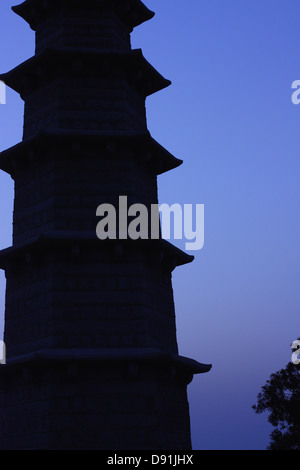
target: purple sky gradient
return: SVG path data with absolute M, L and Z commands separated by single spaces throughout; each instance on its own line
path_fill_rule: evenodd
M 175 156 L 184 160 L 182 166 L 159 177 L 159 203 L 205 204 L 205 244 L 202 250 L 193 253 L 195 261 L 174 271 L 173 282 L 180 354 L 214 365 L 210 373 L 195 377 L 189 388 L 193 449 L 233 450 L 266 449 L 270 430 L 266 415 L 257 416 L 251 408 L 261 387 L 272 373 L 285 366 L 291 359 L 290 343 L 300 336 L 299 308 L 300 304 L 300 227 L 299 144 L 300 106 L 292 105 L 292 82 L 300 78 L 299 50 L 300 46 L 300 4 L 293 0 L 188 0 L 145 0 L 145 4 L 156 13 L 154 19 L 138 27 L 132 35 L 132 46 L 143 50 L 144 57 L 163 75 L 173 82 L 171 86 L 147 99 L 148 128 L 155 139 Z M 9 9 L 18 1 L 0 0 L 0 72 L 6 72 L 34 54 L 34 34 L 25 22 Z M 23 102 L 14 91 L 7 89 L 7 105 L 0 105 L 0 152 L 22 140 Z M 13 198 L 13 183 L 9 176 L 0 171 L 0 249 L 11 244 Z M 0 334 L 3 330 L 5 276 L 0 272 Z M 175 244 L 184 250 L 184 241 L 175 240 Z

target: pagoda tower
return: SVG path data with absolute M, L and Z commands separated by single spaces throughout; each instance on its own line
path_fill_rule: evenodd
M 0 154 L 0 168 L 11 175 L 15 184 L 12 246 L 0 251 L 0 266 L 6 273 L 5 339 L 7 362 L 0 367 L 0 449 L 154 449 L 191 449 L 190 423 L 187 387 L 195 374 L 208 372 L 211 366 L 178 355 L 171 272 L 178 266 L 191 262 L 194 258 L 162 239 L 99 239 L 96 234 L 96 208 L 104 202 L 118 207 L 119 196 L 127 196 L 128 204 L 141 203 L 147 207 L 157 203 L 157 178 L 159 174 L 174 169 L 182 163 L 154 140 L 147 129 L 145 106 L 146 97 L 170 85 L 147 61 L 140 50 L 131 50 L 130 35 L 133 29 L 155 15 L 139 0 L 27 0 L 11 9 L 29 23 L 36 36 L 35 55 L 0 78 L 25 101 L 23 138 L 21 142 Z

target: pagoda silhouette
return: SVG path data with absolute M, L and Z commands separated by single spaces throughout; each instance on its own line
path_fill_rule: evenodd
M 212 366 L 178 355 L 171 273 L 178 266 L 191 262 L 194 258 L 162 239 L 99 239 L 96 234 L 96 209 L 102 202 L 117 206 L 120 194 L 128 197 L 128 204 L 157 204 L 157 177 L 183 163 L 153 139 L 147 129 L 145 103 L 148 96 L 170 85 L 147 61 L 140 50 L 131 50 L 130 36 L 132 29 L 155 16 L 140 0 L 27 0 L 11 9 L 28 22 L 36 37 L 35 55 L 0 78 L 8 86 L 19 93 L 25 104 L 23 138 L 21 142 L 0 154 L 0 168 L 12 176 L 15 184 L 12 246 L 0 251 L 0 266 L 7 276 L 4 339 L 6 347 L 6 364 L 0 366 L 0 449 L 156 449 L 191 449 L 190 419 L 186 388 L 195 374 L 208 372 Z

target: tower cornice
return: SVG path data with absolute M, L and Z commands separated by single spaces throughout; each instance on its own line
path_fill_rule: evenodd
M 19 265 L 22 261 L 31 264 L 36 260 L 37 263 L 41 263 L 43 254 L 52 252 L 61 259 L 63 256 L 69 259 L 76 257 L 76 260 L 80 259 L 82 251 L 90 251 L 96 256 L 102 253 L 113 258 L 121 260 L 124 257 L 131 257 L 131 254 L 138 251 L 143 252 L 148 262 L 163 265 L 171 272 L 177 267 L 194 262 L 194 256 L 188 254 L 166 240 L 161 238 L 147 240 L 143 239 L 133 240 L 129 238 L 124 240 L 113 239 L 99 240 L 94 232 L 83 232 L 61 231 L 57 230 L 38 235 L 24 242 L 19 243 L 4 249 L 0 251 L 0 269 L 8 269 L 11 264 Z
M 52 153 L 52 158 L 60 158 L 61 151 L 66 152 L 75 157 L 84 149 L 90 148 L 97 149 L 94 158 L 112 158 L 122 150 L 131 151 L 136 161 L 142 165 L 147 165 L 151 171 L 158 175 L 179 167 L 184 161 L 175 157 L 162 146 L 151 136 L 149 132 L 145 134 L 113 134 L 109 135 L 91 131 L 81 132 L 69 132 L 65 131 L 60 131 L 42 132 L 38 135 L 32 138 L 27 139 L 0 153 L 0 169 L 10 174 L 13 178 L 16 171 L 27 167 L 33 160 L 42 158 L 46 160 L 48 153 Z M 70 158 L 70 166 L 73 162 Z
M 171 85 L 171 81 L 163 77 L 144 57 L 140 48 L 123 53 L 107 52 L 96 49 L 65 48 L 48 48 L 43 50 L 40 54 L 36 55 L 22 63 L 7 73 L 0 74 L 0 79 L 8 86 L 20 94 L 22 98 L 26 91 L 33 91 L 44 81 L 48 81 L 57 76 L 59 72 L 63 72 L 75 74 L 86 73 L 86 66 L 100 70 L 107 76 L 116 69 L 124 71 L 130 84 L 142 93 L 145 97 L 157 92 Z
M 12 10 L 26 21 L 34 31 L 37 27 L 37 26 L 50 16 L 56 13 L 59 9 L 73 5 L 77 7 L 85 6 L 87 4 L 96 8 L 99 8 L 99 12 L 112 5 L 115 12 L 120 18 L 131 30 L 135 27 L 153 18 L 155 13 L 150 10 L 139 0 L 87 0 L 89 1 L 81 0 L 27 0 L 22 3 L 12 7 Z

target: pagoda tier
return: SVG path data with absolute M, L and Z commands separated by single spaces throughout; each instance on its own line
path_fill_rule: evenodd
M 118 348 L 123 347 L 154 348 L 177 353 L 174 305 L 171 284 L 171 272 L 177 266 L 191 262 L 194 258 L 182 252 L 164 240 L 96 240 L 94 233 L 62 232 L 57 231 L 48 233 L 22 244 L 0 251 L 0 267 L 6 271 L 7 280 L 5 341 L 7 345 L 8 360 L 40 349 L 51 348 Z
M 139 0 L 91 0 L 87 1 L 83 0 L 28 0 L 13 8 L 14 12 L 23 17 L 36 32 L 36 53 L 41 52 L 44 48 L 53 47 L 67 47 L 94 48 L 113 51 L 130 51 L 130 33 L 134 27 L 152 18 L 154 14 Z
M 0 414 L 6 414 L 7 418 L 1 427 L 0 449 L 87 450 L 141 450 L 159 451 L 178 450 L 187 451 L 191 446 L 189 414 L 186 389 L 194 374 L 201 374 L 209 371 L 211 367 L 194 362 L 184 357 L 153 349 L 134 348 L 104 349 L 72 349 L 42 350 L 17 359 L 1 370 L 1 380 L 9 384 L 6 393 L 0 391 Z
M 158 204 L 157 191 L 157 174 L 176 167 L 181 164 L 181 160 L 176 159 L 147 134 L 138 136 L 108 136 L 86 133 L 78 134 L 61 132 L 57 133 L 45 133 L 23 142 L 0 154 L 0 168 L 11 174 L 15 181 L 15 191 L 13 228 L 13 243 L 20 243 L 49 231 L 58 230 L 85 232 L 90 230 L 96 238 L 96 225 L 99 220 L 96 216 L 96 209 L 101 204 L 109 203 L 118 208 L 119 196 L 127 196 L 128 207 L 136 202 L 143 203 L 151 214 L 152 204 Z
M 102 204 L 111 204 L 119 217 L 119 198 L 127 196 L 127 207 L 138 202 L 150 211 L 153 206 L 158 210 L 157 175 L 178 167 L 182 162 L 154 141 L 147 129 L 145 102 L 148 96 L 171 84 L 147 62 L 140 50 L 131 50 L 130 33 L 134 27 L 152 18 L 153 14 L 140 0 L 28 0 L 12 9 L 36 31 L 36 55 L 0 78 L 10 87 L 19 93 L 25 102 L 23 141 L 0 154 L 0 168 L 11 175 L 15 184 L 12 246 L 0 252 L 0 266 L 6 274 L 5 333 L 7 364 L 0 368 L 0 449 L 190 449 L 191 445 L 187 385 L 195 374 L 208 372 L 211 366 L 180 356 L 178 352 L 171 272 L 177 267 L 191 262 L 193 258 L 161 238 L 159 229 L 155 240 L 149 237 L 119 239 L 123 231 L 118 228 L 114 238 L 101 240 L 97 237 L 97 208 Z
M 0 75 L 0 79 L 13 89 L 18 92 L 25 101 L 24 130 L 24 140 L 43 130 L 90 130 L 105 134 L 114 133 L 122 134 L 131 133 L 143 134 L 147 131 L 145 107 L 145 97 L 170 85 L 170 81 L 163 78 L 144 58 L 140 50 L 132 51 L 128 53 L 102 53 L 97 51 L 69 48 L 67 49 L 48 49 L 39 55 L 35 56 L 8 73 Z

